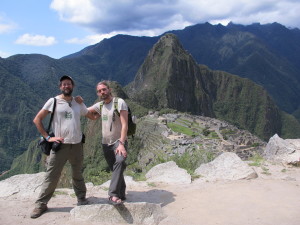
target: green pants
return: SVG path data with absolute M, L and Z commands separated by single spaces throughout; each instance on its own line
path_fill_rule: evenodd
M 85 198 L 86 194 L 86 188 L 83 176 L 82 177 L 83 159 L 83 153 L 82 143 L 76 144 L 62 144 L 62 145 L 59 151 L 55 152 L 51 150 L 50 158 L 45 177 L 45 179 L 42 185 L 40 194 L 35 204 L 38 209 L 42 204 L 47 204 L 51 198 L 57 186 L 63 168 L 67 161 L 69 161 L 71 165 L 72 171 L 72 182 L 75 193 L 78 198 Z

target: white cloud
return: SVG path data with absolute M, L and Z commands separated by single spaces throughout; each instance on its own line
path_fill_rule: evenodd
M 15 23 L 8 21 L 1 17 L 0 18 L 0 34 L 7 33 L 11 32 L 12 31 L 17 28 L 17 25 Z
M 55 38 L 56 37 L 49 36 L 49 37 L 42 35 L 38 35 L 24 34 L 18 38 L 15 42 L 17 44 L 29 45 L 34 46 L 48 46 L 56 44 L 57 42 Z
M 74 38 L 64 41 L 67 43 L 74 44 L 78 44 L 91 45 L 95 44 L 99 42 L 105 38 L 109 38 L 117 34 L 118 33 L 110 33 L 112 34 L 95 35 L 89 35 L 83 38 Z
M 94 19 L 95 13 L 97 13 L 97 8 L 94 7 L 93 2 L 92 0 L 75 0 L 77 1 L 71 0 L 53 0 L 51 3 L 50 7 L 55 10 L 58 11 L 60 18 L 64 21 L 73 22 L 71 23 L 87 24 L 92 23 Z
M 127 34 L 138 33 L 145 36 L 149 34 L 158 35 L 166 31 L 174 29 L 181 29 L 189 25 L 206 22 L 227 24 L 229 21 L 242 24 L 250 24 L 255 22 L 268 23 L 279 22 L 286 26 L 300 27 L 300 1 L 296 0 L 242 0 L 238 1 L 234 0 L 217 0 L 213 1 L 205 0 L 138 0 L 112 0 L 108 1 L 88 0 L 52 0 L 51 8 L 57 11 L 62 20 L 73 23 L 91 29 L 97 33 L 104 34 L 109 34 L 114 32 Z
M 14 29 L 14 26 L 13 26 L 9 24 L 1 24 L 0 22 L 0 34 L 5 33 L 7 33 Z

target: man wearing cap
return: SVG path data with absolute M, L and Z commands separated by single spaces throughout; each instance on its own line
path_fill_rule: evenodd
M 44 127 L 42 122 L 46 117 L 53 110 L 54 98 L 49 99 L 35 117 L 33 121 L 41 135 L 48 141 L 51 142 L 61 143 L 59 150 L 55 151 L 52 149 L 49 157 L 49 161 L 44 181 L 38 198 L 35 203 L 35 208 L 31 214 L 31 218 L 36 218 L 42 215 L 47 209 L 47 203 L 51 198 L 56 188 L 63 168 L 66 162 L 69 161 L 72 169 L 72 183 L 78 201 L 77 205 L 83 205 L 88 204 L 86 197 L 86 187 L 82 173 L 83 163 L 83 154 L 82 135 L 80 120 L 80 116 L 87 116 L 89 113 L 85 104 L 78 104 L 74 99 L 72 95 L 73 89 L 75 85 L 73 79 L 69 76 L 62 76 L 59 83 L 59 87 L 61 94 L 55 97 L 56 99 L 56 106 L 52 123 L 52 129 L 55 135 L 54 137 L 50 137 Z

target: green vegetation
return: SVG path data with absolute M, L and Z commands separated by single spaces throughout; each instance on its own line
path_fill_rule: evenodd
M 265 160 L 264 159 L 261 155 L 257 154 L 256 154 L 250 158 L 248 159 L 253 162 L 249 163 L 249 166 L 254 166 L 258 167 L 262 166 Z
M 296 118 L 291 115 L 288 114 L 284 112 L 281 112 L 283 122 L 282 131 L 282 135 L 281 137 L 285 139 L 288 138 L 299 138 L 300 136 L 300 131 L 299 122 Z
M 166 108 L 164 108 L 159 111 L 159 115 L 168 114 L 173 114 L 178 113 L 178 111 L 174 109 Z
M 253 147 L 257 147 L 261 145 L 258 143 L 254 143 L 250 146 Z
M 268 168 L 264 167 L 261 167 L 263 171 L 262 174 L 269 175 L 271 175 L 271 173 L 270 173 Z
M 151 182 L 149 182 L 146 184 L 150 187 L 156 187 L 156 184 Z
M 167 125 L 171 130 L 172 128 L 172 131 L 188 135 L 188 136 L 192 136 L 195 135 L 194 131 L 190 128 L 180 125 L 176 123 L 168 123 Z
M 90 170 L 86 170 L 85 174 L 86 180 L 85 178 L 86 182 L 91 182 L 95 185 L 100 185 L 111 179 L 111 173 L 109 172 L 103 171 L 99 171 L 96 169 L 88 169 Z
M 177 154 L 171 157 L 170 157 L 168 161 L 174 161 L 179 167 L 184 169 L 188 171 L 187 172 L 193 176 L 194 172 L 201 164 L 210 162 L 211 161 L 215 158 L 215 155 L 213 153 L 206 151 L 202 149 L 195 149 L 195 148 L 190 152 L 186 152 L 181 155 Z

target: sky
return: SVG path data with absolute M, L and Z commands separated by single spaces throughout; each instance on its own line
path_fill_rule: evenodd
M 300 28 L 300 0 L 178 0 L 0 0 L 0 57 L 5 58 L 17 54 L 42 54 L 57 59 L 79 51 L 86 47 L 97 43 L 105 38 L 109 38 L 118 34 L 126 34 L 136 36 L 156 36 L 171 30 L 177 30 L 200 23 L 222 24 L 226 26 L 230 22 L 237 24 L 249 25 L 255 23 L 265 24 L 277 22 L 289 28 Z

